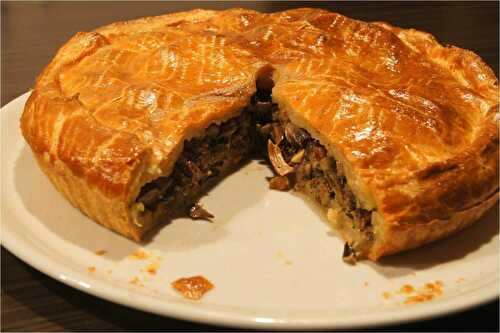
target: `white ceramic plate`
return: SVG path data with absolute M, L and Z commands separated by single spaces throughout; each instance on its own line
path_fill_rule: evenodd
M 256 162 L 250 163 L 215 187 L 201 202 L 217 217 L 215 223 L 178 219 L 162 228 L 148 244 L 138 245 L 105 229 L 83 216 L 57 193 L 37 166 L 19 131 L 19 118 L 28 93 L 9 103 L 1 112 L 2 128 L 2 244 L 22 260 L 59 281 L 93 295 L 124 305 L 162 315 L 205 323 L 254 328 L 354 328 L 406 322 L 445 314 L 468 308 L 498 297 L 498 249 L 498 208 L 491 211 L 481 221 L 458 235 L 429 246 L 385 259 L 379 263 L 361 262 L 354 266 L 344 264 L 341 258 L 343 242 L 332 233 L 315 207 L 296 195 L 268 190 L 265 178 L 271 171 Z M 215 288 L 198 301 L 185 300 L 169 286 L 177 278 L 202 274 L 215 284 Z M 422 295 L 426 283 L 442 282 L 442 295 L 435 291 L 431 301 L 404 304 L 411 296 Z M 129 255 L 140 247 L 149 255 L 143 260 L 132 259 Z M 398 292 L 403 285 L 415 287 L 416 293 Z M 100 249 L 108 252 L 101 256 L 94 254 Z M 147 271 L 148 266 L 156 271 L 156 275 Z

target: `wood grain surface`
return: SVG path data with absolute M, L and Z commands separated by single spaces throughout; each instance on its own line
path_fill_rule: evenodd
M 59 47 L 77 31 L 84 31 L 116 21 L 197 8 L 218 9 L 236 7 L 246 7 L 268 12 L 295 7 L 323 7 L 354 18 L 371 21 L 382 20 L 403 27 L 411 27 L 430 32 L 442 42 L 473 50 L 493 68 L 498 78 L 499 58 L 499 6 L 497 1 L 487 2 L 322 2 L 208 2 L 51 2 L 47 1 L 29 2 L 1 2 L 1 102 L 2 106 L 31 88 L 36 76 L 48 62 Z M 153 315 L 121 306 L 93 297 L 71 288 L 48 277 L 25 264 L 2 247 L 1 254 L 1 331 L 172 331 L 206 331 L 223 330 L 223 328 L 196 324 Z M 499 305 L 498 300 L 464 312 L 430 320 L 382 328 L 387 331 L 499 331 Z

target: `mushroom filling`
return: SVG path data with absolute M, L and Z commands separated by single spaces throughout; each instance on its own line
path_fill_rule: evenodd
M 195 199 L 201 192 L 204 187 L 216 180 L 236 166 L 251 153 L 252 145 L 251 131 L 252 121 L 251 113 L 245 110 L 238 116 L 220 124 L 213 124 L 206 129 L 203 136 L 186 141 L 181 155 L 177 161 L 171 174 L 166 177 L 161 177 L 143 186 L 136 200 L 140 208 L 141 220 L 153 219 L 154 221 L 174 214 L 181 213 L 192 204 Z
M 203 136 L 185 142 L 183 151 L 170 175 L 166 177 L 161 177 L 143 186 L 134 204 L 138 209 L 142 221 L 156 222 L 161 219 L 179 212 L 188 214 L 195 218 L 209 218 L 213 217 L 210 213 L 197 209 L 186 210 L 194 201 L 206 185 L 217 180 L 253 153 L 261 155 L 267 151 L 267 155 L 277 175 L 270 180 L 270 187 L 279 190 L 287 190 L 293 188 L 304 193 L 326 208 L 340 207 L 352 223 L 351 227 L 358 237 L 354 244 L 346 244 L 345 255 L 347 261 L 355 261 L 357 249 L 365 248 L 373 239 L 373 229 L 371 223 L 371 211 L 363 209 L 348 186 L 341 163 L 328 154 L 325 148 L 306 131 L 292 124 L 285 113 L 272 102 L 270 90 L 258 90 L 251 99 L 251 103 L 238 116 L 220 124 L 213 124 L 207 128 Z
M 270 180 L 270 188 L 282 190 L 294 189 L 304 193 L 326 208 L 332 208 L 336 205 L 340 207 L 351 222 L 351 228 L 358 237 L 351 245 L 346 243 L 345 260 L 351 262 L 355 261 L 357 250 L 361 251 L 371 244 L 373 240 L 373 228 L 371 224 L 371 212 L 362 208 L 348 185 L 341 163 L 327 153 L 326 149 L 305 130 L 292 124 L 285 113 L 277 108 L 277 105 L 269 101 L 268 114 L 264 118 L 268 121 L 260 127 L 258 121 L 256 126 L 261 136 L 261 141 L 267 141 L 267 153 L 274 170 L 278 175 Z

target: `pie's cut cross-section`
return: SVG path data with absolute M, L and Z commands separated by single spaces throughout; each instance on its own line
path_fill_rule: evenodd
M 204 190 L 254 153 L 267 155 L 278 176 L 272 183 L 274 188 L 301 190 L 323 207 L 333 226 L 346 241 L 345 260 L 372 259 L 428 243 L 458 231 L 480 218 L 498 199 L 498 129 L 495 119 L 499 109 L 498 81 L 491 69 L 474 53 L 452 46 L 442 46 L 429 34 L 411 29 L 401 29 L 382 22 L 366 23 L 323 10 L 304 8 L 269 14 L 243 9 L 220 11 L 197 10 L 116 23 L 88 32 L 78 33 L 65 44 L 39 76 L 21 119 L 21 129 L 41 168 L 57 189 L 76 207 L 97 222 L 138 242 L 152 227 L 186 210 Z

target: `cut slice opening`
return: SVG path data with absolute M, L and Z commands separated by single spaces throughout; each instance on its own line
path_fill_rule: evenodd
M 206 129 L 201 137 L 197 137 L 185 142 L 183 150 L 170 175 L 158 178 L 144 185 L 131 208 L 136 211 L 139 226 L 152 226 L 166 219 L 178 216 L 186 215 L 196 199 L 208 188 L 226 175 L 248 157 L 253 148 L 252 141 L 252 117 L 250 112 L 244 110 L 239 115 L 220 124 L 212 124 Z
M 342 163 L 334 158 L 322 144 L 311 136 L 306 130 L 297 126 L 291 122 L 286 112 L 273 103 L 269 109 L 270 115 L 264 118 L 268 120 L 262 127 L 257 124 L 257 129 L 262 139 L 267 141 L 267 153 L 274 170 L 278 175 L 270 180 L 270 186 L 281 190 L 294 189 L 304 194 L 325 209 L 337 212 L 331 225 L 341 233 L 346 242 L 343 256 L 345 261 L 354 262 L 359 258 L 366 256 L 373 243 L 374 237 L 372 222 L 372 211 L 364 209 L 350 188 L 348 184 Z
M 272 99 L 272 88 L 267 79 L 266 84 L 257 84 L 257 91 L 252 97 L 249 105 L 243 109 L 239 115 L 220 124 L 212 124 L 207 128 L 202 136 L 185 142 L 183 150 L 170 176 L 158 178 L 144 185 L 132 206 L 138 215 L 138 220 L 145 225 L 154 225 L 174 216 L 182 215 L 186 216 L 198 197 L 211 185 L 220 180 L 242 162 L 255 155 L 267 158 L 277 175 L 270 182 L 270 187 L 282 190 L 294 189 L 303 193 L 323 207 L 343 215 L 337 221 L 341 226 L 333 224 L 346 240 L 343 257 L 347 262 L 355 262 L 357 258 L 365 257 L 373 243 L 372 212 L 363 208 L 349 187 L 342 164 L 334 158 L 320 142 L 312 137 L 306 130 L 293 124 L 284 111 L 279 109 Z

